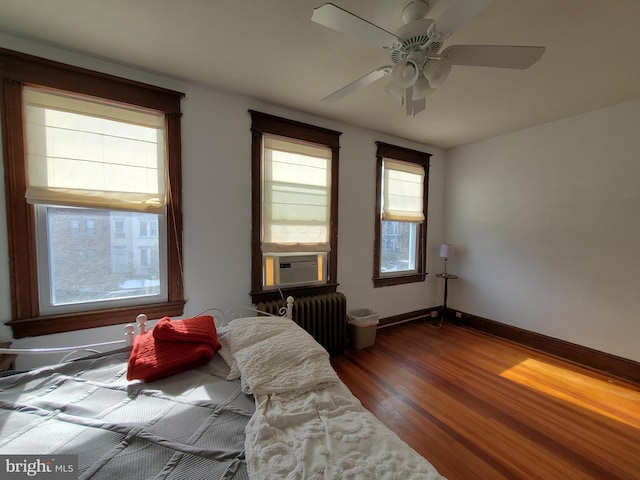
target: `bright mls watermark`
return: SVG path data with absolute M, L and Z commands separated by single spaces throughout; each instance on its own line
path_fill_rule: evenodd
M 9 480 L 30 479 L 69 480 L 77 480 L 78 476 L 78 455 L 0 455 L 0 478 Z

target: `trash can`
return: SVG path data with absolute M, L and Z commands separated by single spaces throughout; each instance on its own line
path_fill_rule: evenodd
M 375 341 L 376 329 L 379 322 L 379 317 L 378 313 L 370 309 L 364 308 L 347 312 L 349 332 L 352 347 L 356 349 L 363 349 L 374 345 Z

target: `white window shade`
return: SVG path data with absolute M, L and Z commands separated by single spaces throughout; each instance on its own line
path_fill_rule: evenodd
M 262 252 L 312 252 L 329 251 L 331 172 L 331 152 L 329 148 L 274 136 L 264 135 L 263 146 Z
M 23 92 L 27 146 L 27 201 L 32 203 L 156 212 L 160 212 L 165 206 L 165 153 L 164 136 L 165 124 L 163 114 L 120 106 L 82 97 L 74 97 L 59 93 L 32 88 L 24 88 Z
M 423 190 L 425 173 L 423 167 L 418 164 L 383 158 L 383 203 L 382 220 L 387 221 L 413 222 L 418 223 L 424 221 L 423 202 L 424 194 Z

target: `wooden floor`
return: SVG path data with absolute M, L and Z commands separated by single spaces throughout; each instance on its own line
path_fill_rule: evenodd
M 334 357 L 332 363 L 343 381 L 370 411 L 427 459 L 449 480 L 492 479 L 573 479 L 640 479 L 640 387 L 485 334 L 448 324 L 438 328 L 425 323 L 412 323 L 378 330 L 375 346 Z

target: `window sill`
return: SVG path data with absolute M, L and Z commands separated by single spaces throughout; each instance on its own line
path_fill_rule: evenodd
M 312 285 L 288 288 L 284 288 L 280 290 L 269 290 L 254 292 L 250 292 L 253 304 L 275 300 L 279 300 L 288 296 L 299 297 L 305 297 L 330 293 L 336 293 L 338 284 L 334 283 L 332 284 Z
M 394 276 L 375 277 L 373 278 L 374 288 L 390 286 L 402 284 L 423 282 L 426 278 L 426 273 L 411 274 Z
M 177 301 L 158 304 L 148 304 L 94 311 L 73 313 L 14 320 L 4 323 L 12 328 L 14 339 L 27 337 L 45 335 L 120 324 L 134 323 L 137 315 L 143 313 L 147 315 L 149 319 L 155 319 L 167 316 L 178 316 L 183 314 L 185 301 Z

